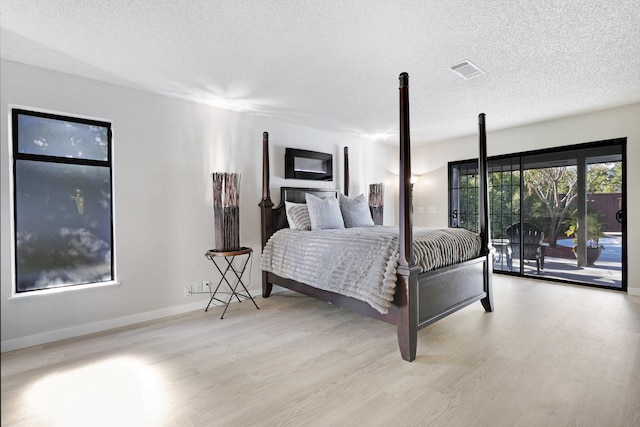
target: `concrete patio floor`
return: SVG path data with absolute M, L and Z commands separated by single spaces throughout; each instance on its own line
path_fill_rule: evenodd
M 613 288 L 622 289 L 622 252 L 621 237 L 617 235 L 608 235 L 599 241 L 606 248 L 593 266 L 578 266 L 575 258 L 570 255 L 569 248 L 573 246 L 573 241 L 569 239 L 557 240 L 557 250 L 553 252 L 548 247 L 544 263 L 544 268 L 538 275 L 535 260 L 525 260 L 524 265 L 524 275 L 548 278 Z M 506 256 L 506 251 L 502 247 L 494 263 L 494 271 L 508 271 Z M 518 260 L 513 260 L 513 272 L 518 272 L 520 266 Z M 566 255 L 562 257 L 551 256 L 548 252 Z M 566 250 L 562 251 L 563 246 Z

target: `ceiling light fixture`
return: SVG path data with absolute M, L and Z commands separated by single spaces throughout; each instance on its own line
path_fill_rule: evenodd
M 485 72 L 479 68 L 474 64 L 467 60 L 463 61 L 450 67 L 451 70 L 466 80 L 476 77 L 480 75 L 485 74 Z

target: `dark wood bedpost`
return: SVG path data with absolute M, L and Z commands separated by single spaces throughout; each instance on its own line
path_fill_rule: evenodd
M 269 181 L 270 177 L 269 162 L 268 132 L 263 132 L 263 160 L 262 197 L 259 207 L 261 208 L 261 232 L 262 248 L 264 249 L 268 239 L 273 233 L 273 207 L 274 205 L 270 197 L 270 186 Z M 262 270 L 262 293 L 264 298 L 268 297 L 272 290 L 272 284 L 267 282 L 267 272 Z
M 479 122 L 479 183 L 480 187 L 479 200 L 479 215 L 482 252 L 486 257 L 486 261 L 484 269 L 484 284 L 487 296 L 480 301 L 487 312 L 493 312 L 492 276 L 493 258 L 491 243 L 490 224 L 490 214 L 488 200 L 488 181 L 489 183 L 488 171 L 486 133 L 485 114 L 481 113 L 478 118 Z
M 417 336 L 417 304 L 411 302 L 417 297 L 417 279 L 419 268 L 414 264 L 413 251 L 413 238 L 411 204 L 412 204 L 411 183 L 410 134 L 408 80 L 408 75 L 406 72 L 399 75 L 400 85 L 399 89 L 400 97 L 400 126 L 399 133 L 400 137 L 399 180 L 399 256 L 396 291 L 396 300 L 398 305 L 397 332 L 399 347 L 403 360 L 412 361 L 416 358 Z
M 348 147 L 344 147 L 344 187 L 343 191 L 345 196 L 349 196 L 349 187 L 350 183 L 349 174 L 349 166 Z

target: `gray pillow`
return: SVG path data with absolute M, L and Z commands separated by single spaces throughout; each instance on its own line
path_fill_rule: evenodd
M 358 227 L 373 226 L 374 224 L 368 204 L 368 202 L 364 194 L 361 194 L 355 198 L 350 198 L 340 193 L 339 200 L 340 208 L 344 223 L 345 228 Z
M 308 193 L 304 195 L 307 203 L 311 226 L 311 230 L 336 229 L 340 229 L 344 228 L 344 224 L 339 205 L 338 199 L 330 196 L 322 199 Z
M 285 201 L 285 210 L 290 229 L 305 230 L 311 230 L 311 224 L 309 216 L 307 205 L 302 203 L 296 203 Z

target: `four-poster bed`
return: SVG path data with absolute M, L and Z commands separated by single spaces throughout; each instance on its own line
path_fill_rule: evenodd
M 487 188 L 485 114 L 479 114 L 479 172 L 480 188 L 479 207 L 480 233 L 477 252 L 466 260 L 430 271 L 422 272 L 416 261 L 414 250 L 414 231 L 412 225 L 411 202 L 411 177 L 408 78 L 407 72 L 400 75 L 400 147 L 399 234 L 395 234 L 398 241 L 396 248 L 397 268 L 393 269 L 395 290 L 388 308 L 378 309 L 360 299 L 305 284 L 301 281 L 283 277 L 263 267 L 262 276 L 262 287 L 263 297 L 269 297 L 274 284 L 345 308 L 396 325 L 399 347 L 403 360 L 412 361 L 416 358 L 417 336 L 418 330 L 450 314 L 477 301 L 481 302 L 486 311 L 493 311 L 492 290 L 492 257 L 489 242 L 489 226 Z M 337 190 L 282 187 L 280 204 L 275 208 L 270 196 L 269 175 L 268 132 L 263 133 L 263 189 L 261 203 L 261 229 L 263 250 L 275 232 L 288 226 L 285 202 L 304 203 L 308 193 L 320 197 L 338 197 Z M 343 265 L 334 264 L 324 269 L 348 269 Z M 345 174 L 345 193 L 348 193 L 348 168 Z M 347 152 L 345 148 L 345 168 L 348 162 Z M 355 233 L 364 234 L 366 226 Z M 378 225 L 369 230 L 379 229 Z

